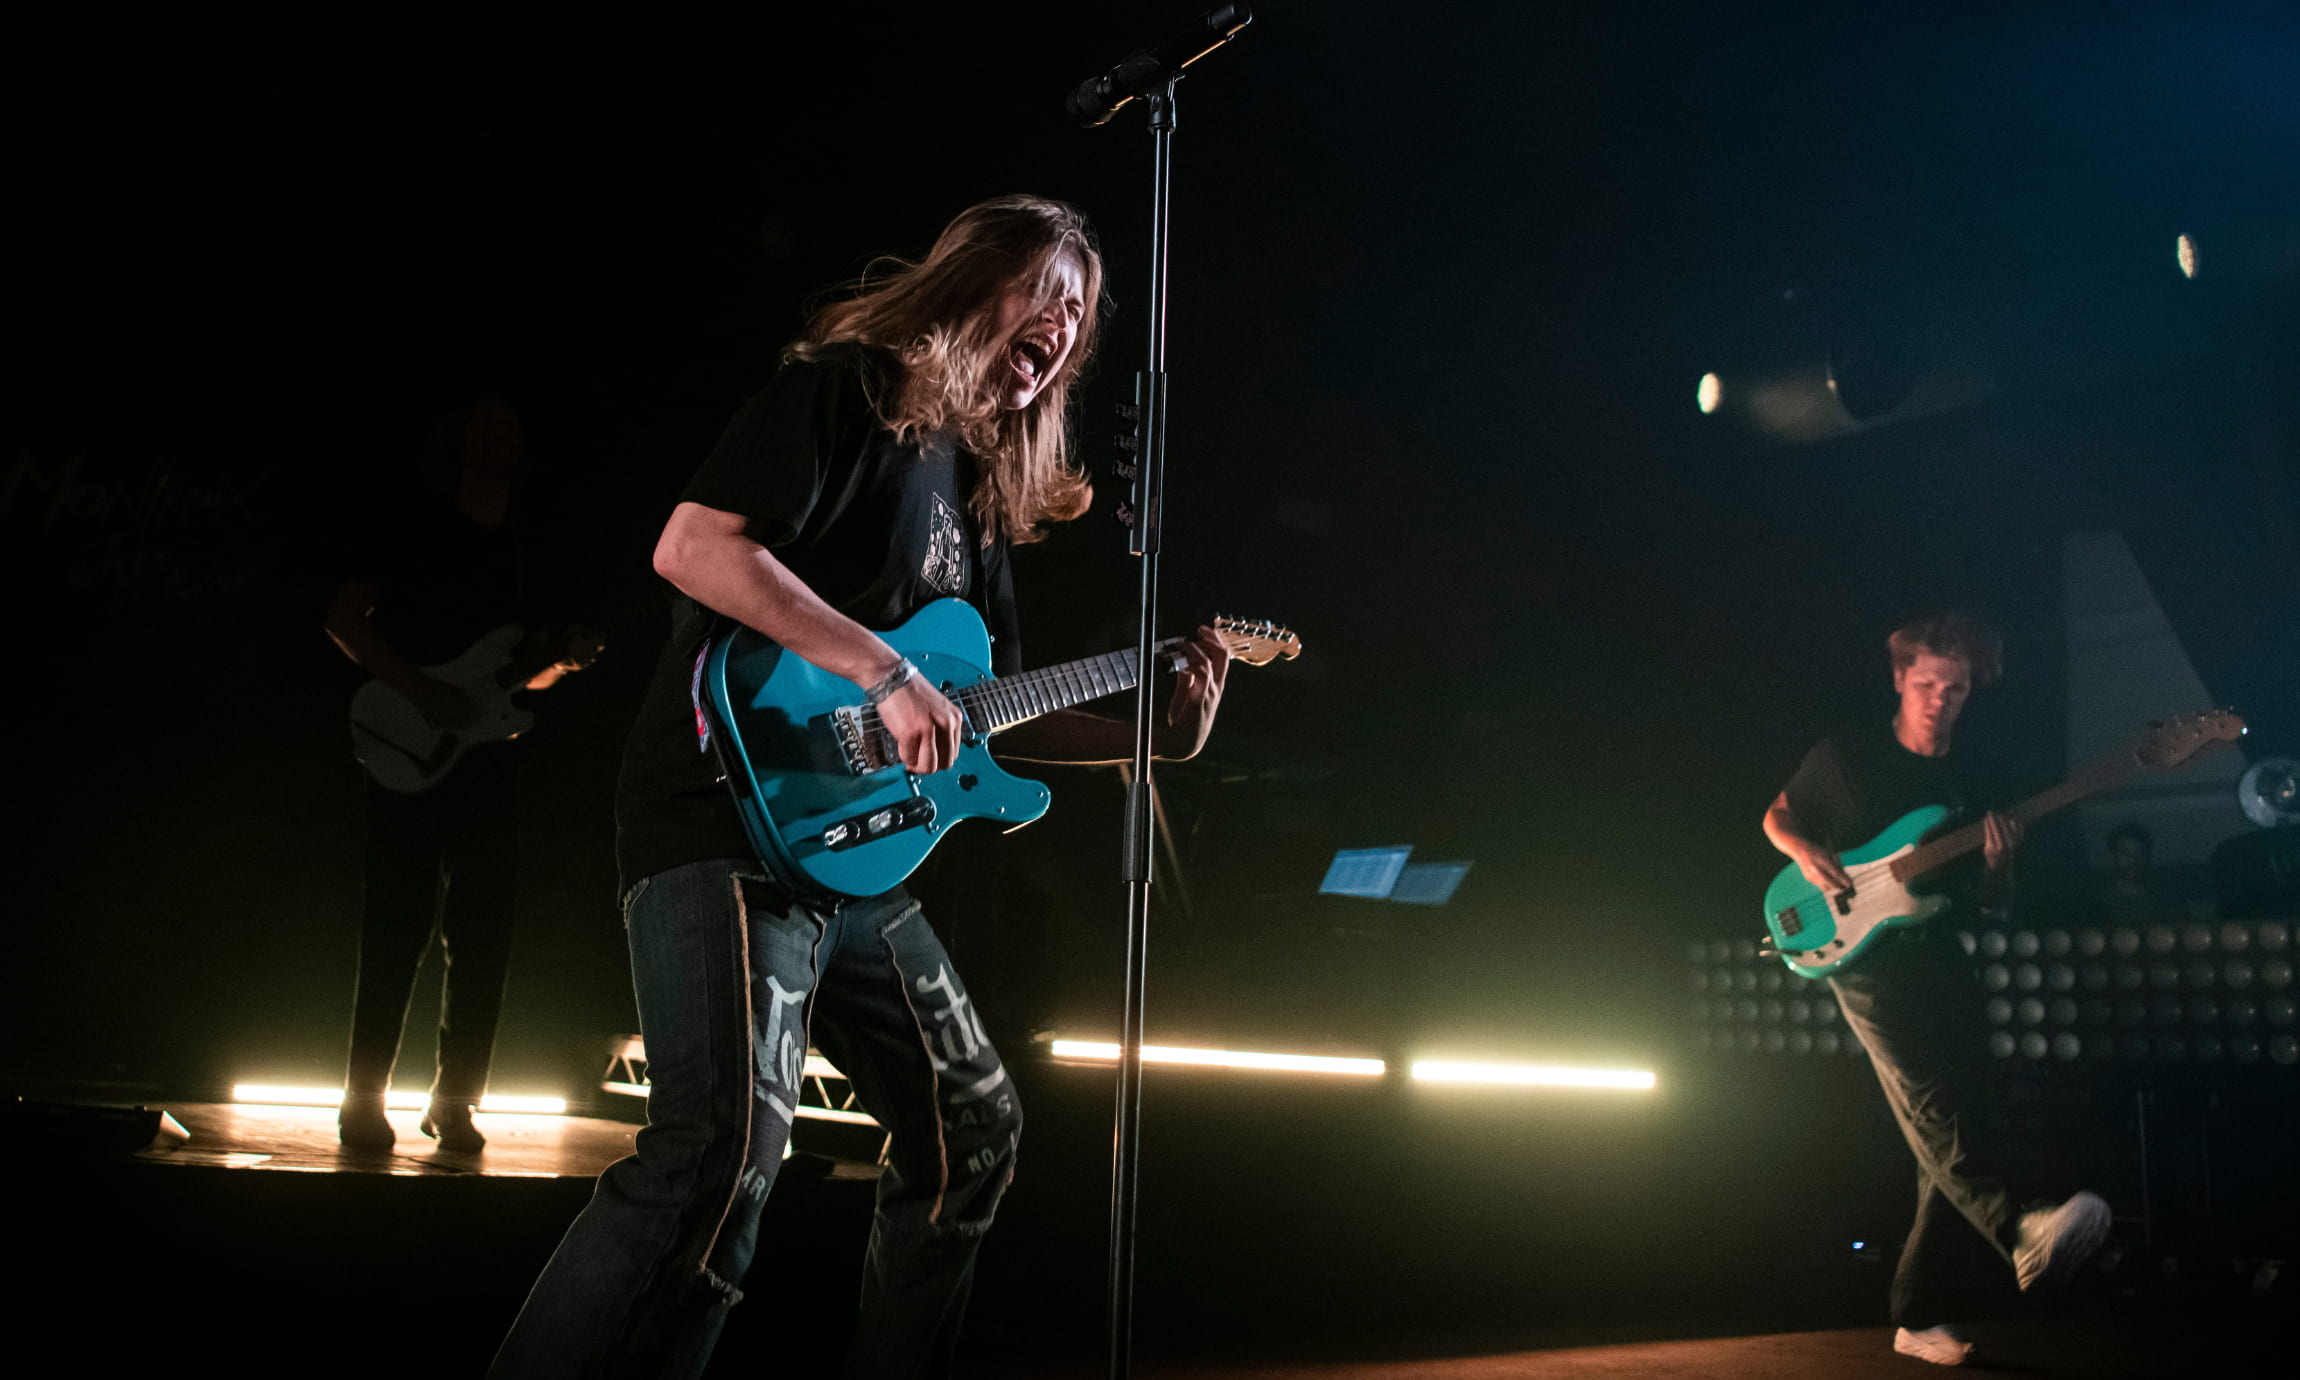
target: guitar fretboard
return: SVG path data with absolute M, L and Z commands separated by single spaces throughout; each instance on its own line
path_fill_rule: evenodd
M 1125 649 L 978 683 L 958 691 L 954 698 L 979 732 L 995 733 L 1049 713 L 1134 688 L 1139 679 L 1136 649 Z M 1171 639 L 1155 645 L 1162 654 L 1179 645 Z
M 2090 766 L 2068 781 L 2025 799 L 2003 812 L 2026 826 L 2095 792 L 2118 783 L 2137 772 L 2137 763 L 2113 758 Z M 1924 843 L 1891 865 L 1892 875 L 1903 884 L 1983 846 L 1985 839 L 1985 821 L 1977 820 Z

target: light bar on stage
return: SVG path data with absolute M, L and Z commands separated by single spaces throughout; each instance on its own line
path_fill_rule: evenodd
M 1249 1052 L 1143 1045 L 1141 1058 L 1147 1063 L 1370 1076 L 1380 1076 L 1387 1072 L 1385 1061 L 1374 1059 Z M 1055 1058 L 1115 1063 L 1121 1055 L 1117 1043 L 1058 1040 L 1051 1042 Z
M 340 1107 L 344 1094 L 340 1088 L 251 1085 L 234 1085 L 231 1096 L 235 1102 L 266 1105 Z M 567 1101 L 558 1097 L 529 1097 L 488 1095 L 478 1105 L 478 1111 L 489 1113 L 564 1115 Z M 429 1093 L 392 1090 L 385 1097 L 386 1108 L 405 1110 L 427 1109 L 430 1103 Z
M 1414 1061 L 1410 1076 L 1419 1081 L 1520 1085 L 1536 1085 L 1649 1090 L 1657 1085 L 1654 1073 L 1644 1071 L 1602 1070 L 1555 1067 L 1476 1064 L 1433 1061 Z

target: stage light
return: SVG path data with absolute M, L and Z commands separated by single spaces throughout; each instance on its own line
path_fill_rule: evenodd
M 1630 1089 L 1651 1089 L 1657 1085 L 1654 1073 L 1642 1071 L 1581 1069 L 1560 1067 L 1492 1065 L 1434 1061 L 1415 1061 L 1411 1066 L 1411 1076 L 1419 1081 Z M 1756 1033 L 1746 1032 L 1744 1047 L 1749 1049 Z M 1770 1032 L 1778 1039 L 1780 1032 Z
M 2247 1034 L 2239 1034 L 2230 1037 L 2227 1043 L 2227 1051 L 2236 1062 L 2249 1066 L 2258 1062 L 2261 1055 L 2261 1046 L 2257 1037 Z
M 2147 946 L 2152 953 L 2169 954 L 2178 946 L 2178 935 L 2169 925 L 2151 925 L 2146 931 L 2145 938 Z
M 2118 1002 L 2116 1009 L 2116 1019 L 2118 1024 L 2129 1027 L 2138 1026 L 2145 1023 L 2147 1016 L 2147 1006 L 2140 998 L 2127 998 Z
M 2229 1000 L 2223 1012 L 2224 1018 L 2229 1024 L 2239 1026 L 2249 1026 L 2257 1020 L 2259 1012 L 2256 1004 L 2250 998 L 2236 997 Z
M 2069 998 L 2064 997 L 2054 999 L 2049 1005 L 2047 1009 L 2051 1021 L 2058 1025 L 2072 1025 L 2076 1023 L 2079 1014 L 2077 1004 Z
M 2016 958 L 2031 958 L 2036 956 L 2040 948 L 2038 936 L 2031 931 L 2023 930 L 2012 934 L 2010 941 L 2010 951 Z
M 2217 1062 L 2223 1054 L 2223 1045 L 2216 1035 L 2203 1034 L 2196 1037 L 2191 1046 L 2193 1058 L 2199 1062 Z
M 1802 1055 L 1810 1053 L 1813 1047 L 1813 1039 L 1809 1032 L 1798 1030 L 1790 1033 L 1788 1037 L 1788 1051 L 1793 1054 Z
M 2197 954 L 2208 952 L 2213 946 L 2214 936 L 2209 928 L 2200 925 L 2185 927 L 2181 935 L 2182 946 L 2188 953 Z
M 2161 1026 L 2172 1026 L 2181 1023 L 2183 1008 L 2178 999 L 2170 997 L 2161 997 L 2152 1004 L 2151 1015 L 2154 1023 Z
M 2013 973 L 2014 985 L 2022 992 L 2032 992 L 2042 985 L 2043 977 L 2041 968 L 2036 964 L 2024 963 L 2017 966 Z
M 2271 921 L 2260 924 L 2257 928 L 2256 937 L 2260 949 L 2265 952 L 2281 952 L 2290 944 L 2291 932 L 2285 924 Z
M 2075 1061 L 2082 1053 L 2082 1043 L 2075 1034 L 2062 1031 L 2051 1038 L 2051 1052 L 2055 1058 L 2065 1062 Z
M 2041 1024 L 2045 1015 L 2045 1008 L 2043 1002 L 2033 996 L 2021 1000 L 2016 1007 L 2016 1015 L 2020 1023 L 2026 1025 Z
M 2257 969 L 2257 977 L 2263 986 L 2274 989 L 2288 988 L 2293 984 L 2294 968 L 2289 961 L 2278 958 L 2263 960 Z
M 2118 957 L 2131 957 L 2137 954 L 2141 946 L 2141 939 L 2137 930 L 2128 927 L 2115 930 L 2110 937 L 2110 947 Z
M 2210 1025 L 2216 1023 L 2220 1016 L 2220 1010 L 2216 1001 L 2208 996 L 2199 996 L 2191 999 L 2187 1004 L 2187 1015 L 2190 1023 L 2198 1025 Z
M 2056 963 L 2049 966 L 2046 971 L 2046 982 L 2054 991 L 2063 992 L 2071 990 L 2076 984 L 2076 972 L 2072 965 L 2064 963 Z
M 2198 243 L 2193 235 L 2183 232 L 2176 237 L 2176 262 L 2183 277 L 2193 281 L 2198 276 L 2200 261 L 2200 252 Z
M 2000 1030 L 1992 1033 L 1988 1038 L 1987 1047 L 1993 1056 L 2002 1059 L 2011 1057 L 2017 1049 L 2017 1043 L 2014 1036 L 2009 1032 Z
M 2256 972 L 2248 960 L 2233 958 L 2225 962 L 2221 971 L 2222 980 L 2226 986 L 2232 989 L 2240 989 L 2250 986 Z
M 1143 1045 L 1143 1063 L 1370 1076 L 1380 1076 L 1388 1070 L 1384 1061 L 1377 1059 L 1350 1058 Z M 1097 1062 L 1117 1062 L 1121 1053 L 1119 1044 L 1058 1039 L 1052 1042 L 1052 1052 L 1055 1058 Z
M 2043 937 L 2044 952 L 2049 956 L 2058 957 L 2067 955 L 2072 949 L 2072 938 L 2066 930 L 2054 929 L 2046 932 Z
M 2219 943 L 2223 950 L 2230 952 L 2242 952 L 2249 948 L 2252 936 L 2250 932 L 2244 925 L 2232 922 L 2222 926 L 2219 932 Z
M 1697 406 L 1704 415 L 1714 414 L 1721 404 L 1723 393 L 1722 379 L 1714 372 L 1703 375 L 1697 387 Z
M 2193 959 L 2185 966 L 2184 973 L 2187 985 L 2193 988 L 2208 988 L 2215 984 L 2218 974 L 2216 967 L 2209 959 Z
M 1992 963 L 1985 966 L 1982 972 L 1983 983 L 1987 990 L 2000 993 L 2010 985 L 2012 978 L 2011 971 L 2006 965 L 1999 963 Z
M 2137 963 L 2119 963 L 2116 968 L 2115 974 L 2116 984 L 2120 990 L 2133 991 L 2142 987 L 2146 981 L 2146 971 Z
M 2079 979 L 2086 990 L 2094 992 L 2106 991 L 2110 982 L 2110 972 L 2106 964 L 2095 962 L 2087 962 L 2078 968 Z
M 235 1102 L 261 1105 L 338 1107 L 344 1098 L 343 1090 L 334 1088 L 243 1084 L 232 1087 L 232 1098 Z M 488 1113 L 562 1115 L 566 1112 L 566 1099 L 555 1097 L 529 1097 L 488 1095 L 479 1104 L 477 1110 Z M 410 1110 L 428 1109 L 431 1099 L 427 1092 L 394 1090 L 386 1094 L 385 1103 L 389 1109 Z
M 2268 1042 L 2267 1051 L 2270 1058 L 2279 1065 L 2290 1066 L 2300 1061 L 2300 1040 L 2296 1040 L 2294 1036 L 2288 1034 L 2274 1037 Z
M 2001 997 L 1992 997 L 1985 1004 L 1984 1011 L 1990 1023 L 1996 1025 L 2002 1025 L 2010 1022 L 2013 1015 L 2013 1005 L 2008 999 Z
M 1981 935 L 1978 942 L 1981 953 L 1991 959 L 2003 957 L 2007 950 L 2007 938 L 2002 932 L 1990 931 Z
M 2295 1018 L 2295 999 L 2288 995 L 2276 995 L 2263 1002 L 2262 1013 L 2269 1024 L 2279 1026 L 2293 1025 Z
M 2149 985 L 2158 990 L 2167 990 L 2177 987 L 2179 978 L 2179 971 L 2176 965 L 2170 962 L 2158 961 L 2150 964 L 2148 970 Z
M 2075 946 L 2078 953 L 2086 957 L 2099 957 L 2106 951 L 2106 936 L 2098 929 L 2088 929 L 2079 932 L 2075 937 Z
M 1814 1048 L 1817 1053 L 1824 1055 L 1834 1055 L 1840 1051 L 1841 1043 L 1840 1038 L 1835 1031 L 1820 1031 L 1814 1037 Z

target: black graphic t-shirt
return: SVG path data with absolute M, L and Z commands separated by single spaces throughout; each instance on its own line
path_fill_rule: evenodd
M 748 518 L 748 532 L 828 603 L 866 627 L 884 632 L 938 598 L 964 598 L 982 614 L 993 638 L 993 671 L 1004 676 L 1022 668 L 1005 541 L 985 545 L 967 500 L 974 478 L 974 457 L 941 440 L 900 441 L 879 421 L 869 396 L 885 365 L 861 349 L 841 349 L 817 361 L 790 361 L 738 411 L 681 498 Z M 715 615 L 683 596 L 674 602 L 670 637 L 625 750 L 617 801 L 619 870 L 623 889 L 667 868 L 711 858 L 751 855 L 714 753 L 699 735 L 695 700 L 697 656 L 714 629 Z

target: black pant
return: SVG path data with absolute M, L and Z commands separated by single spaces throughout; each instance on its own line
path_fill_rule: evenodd
M 2008 1264 L 2017 1232 L 2018 1208 L 1985 1147 L 1978 1063 L 1982 1043 L 1976 987 L 1949 927 L 1938 920 L 1925 929 L 1886 936 L 1860 964 L 1830 979 L 1848 1026 L 1866 1048 L 1890 1106 L 1918 1163 L 1917 1211 L 1890 1292 L 1895 1323 L 1916 1331 L 1949 1321 L 1959 1219 L 1970 1224 Z
M 398 795 L 369 783 L 366 813 L 365 894 L 346 1092 L 358 1096 L 381 1094 L 389 1085 L 419 964 L 436 934 L 443 946 L 447 969 L 432 1095 L 441 1102 L 477 1102 L 485 1091 L 506 977 L 516 897 L 517 748 L 492 744 L 470 753 L 442 783 L 419 795 Z

